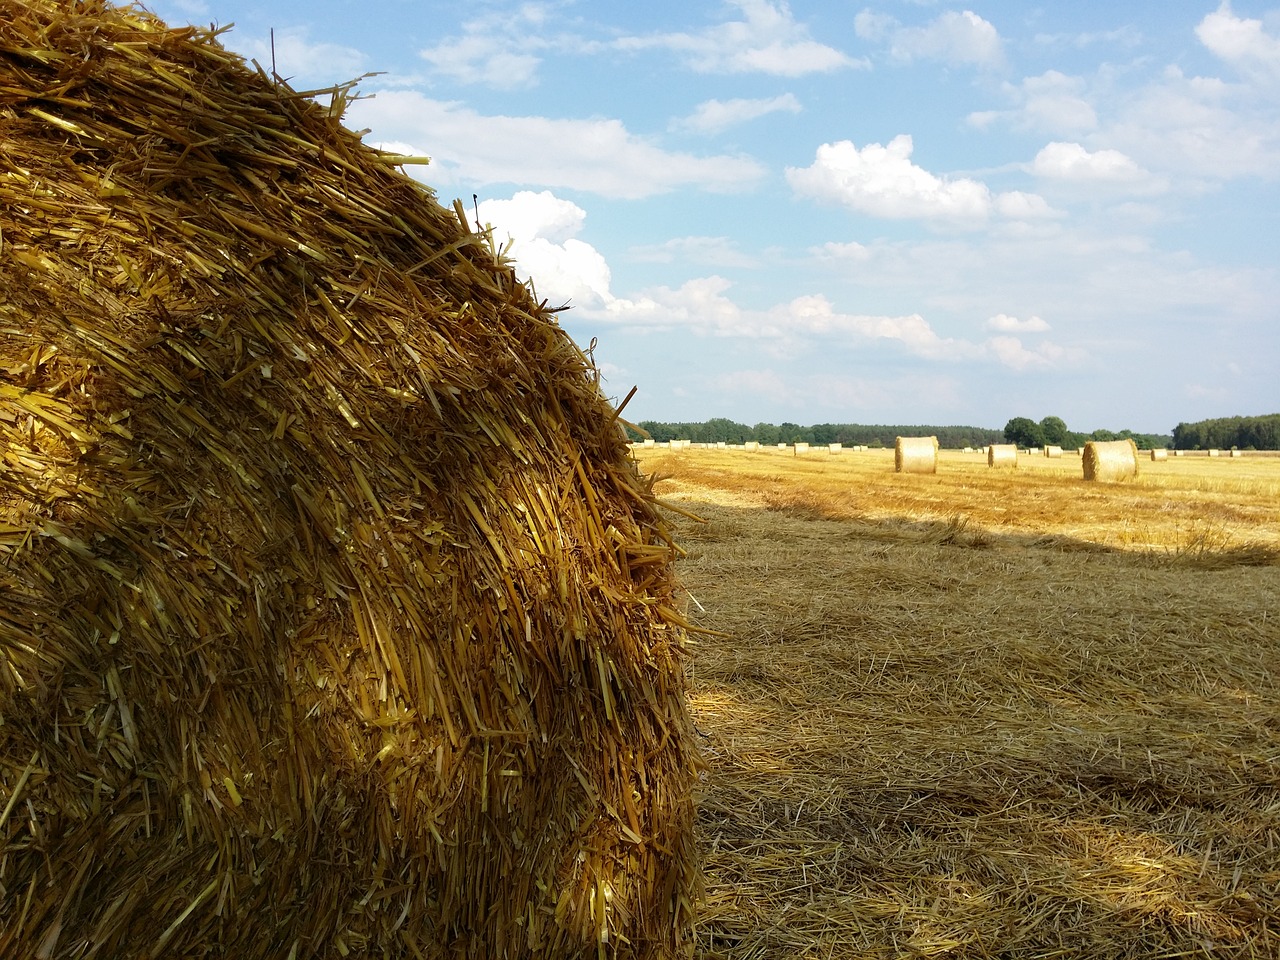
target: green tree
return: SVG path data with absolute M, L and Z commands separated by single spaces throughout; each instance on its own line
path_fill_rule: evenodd
M 780 433 L 779 429 L 775 424 L 766 422 L 760 422 L 753 427 L 754 439 L 764 445 L 773 446 L 780 442 Z
M 1045 444 L 1062 446 L 1066 444 L 1069 434 L 1068 426 L 1062 418 L 1055 416 L 1047 416 L 1039 422 Z
M 1016 417 L 1008 421 L 1004 429 L 1004 437 L 1006 442 L 1016 444 L 1023 447 L 1040 447 L 1044 445 L 1045 439 L 1041 425 L 1026 417 Z

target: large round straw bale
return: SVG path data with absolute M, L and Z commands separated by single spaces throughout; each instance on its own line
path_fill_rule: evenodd
M 698 762 L 687 709 L 672 544 L 591 364 L 482 236 L 337 122 L 347 90 L 323 107 L 248 68 L 201 29 L 170 31 L 146 13 L 93 0 L 0 0 L 0 955 L 7 957 L 480 958 L 688 956 L 697 886 L 692 795 Z
M 1138 475 L 1138 457 L 1136 443 L 1131 439 L 1111 441 L 1088 441 L 1082 458 L 1083 478 L 1087 481 L 1110 481 L 1127 479 Z
M 1150 457 L 1152 461 L 1164 461 L 1168 459 L 1168 450 L 1163 448 L 1153 448 L 1150 453 Z
M 938 443 L 936 436 L 928 437 L 897 437 L 895 443 L 895 472 L 902 473 L 933 474 L 937 473 Z
M 987 449 L 988 467 L 1017 467 L 1018 449 L 1016 444 L 992 444 Z
M 1047 458 L 1061 458 L 1063 455 L 1063 447 L 1056 445 L 1047 445 L 1044 449 L 1044 456 Z

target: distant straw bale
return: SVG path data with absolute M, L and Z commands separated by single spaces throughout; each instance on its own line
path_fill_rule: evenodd
M 16 958 L 432 958 L 687 958 L 698 886 L 692 795 L 699 763 L 685 698 L 683 621 L 669 535 L 591 363 L 456 205 L 449 209 L 339 123 L 350 87 L 324 92 L 325 106 L 248 67 L 201 28 L 169 29 L 139 8 L 115 8 L 99 0 L 0 0 L 0 956 Z
M 895 473 L 932 474 L 937 473 L 938 455 L 938 439 L 934 436 L 928 437 L 897 437 L 895 443 Z
M 1243 454 L 1241 450 L 1234 448 L 1230 450 L 1230 458 L 1240 458 Z
M 1158 461 L 1164 461 L 1168 459 L 1168 450 L 1163 448 L 1153 448 L 1150 453 L 1150 457 L 1153 462 Z
M 1082 458 L 1083 478 L 1087 481 L 1116 481 L 1136 477 L 1138 473 L 1138 457 L 1136 443 L 1131 439 L 1111 441 L 1088 441 Z
M 1044 449 L 1044 456 L 1047 458 L 1061 458 L 1063 455 L 1063 447 L 1056 445 L 1047 445 Z
M 1018 449 L 1016 444 L 991 444 L 987 449 L 988 467 L 1017 467 Z

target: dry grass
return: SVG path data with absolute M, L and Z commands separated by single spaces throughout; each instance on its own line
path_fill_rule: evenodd
M 657 490 L 709 521 L 682 523 L 685 580 L 701 625 L 725 633 L 704 638 L 693 655 L 693 706 L 709 764 L 699 806 L 708 889 L 698 941 L 703 960 L 776 957 L 1276 957 L 1280 946 L 1280 461 L 1168 461 L 1119 487 L 1083 483 L 1077 458 L 1030 458 L 1013 474 L 988 470 L 983 456 L 943 452 L 937 476 L 895 475 L 891 450 L 812 461 L 736 452 L 687 451 L 678 456 L 647 456 L 642 464 L 670 475 Z

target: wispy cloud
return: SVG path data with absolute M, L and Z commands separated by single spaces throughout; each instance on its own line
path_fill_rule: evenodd
M 252 37 L 241 41 L 239 46 L 249 58 L 255 60 L 268 72 L 273 69 L 296 89 L 325 86 L 352 80 L 368 70 L 368 57 L 358 49 L 333 43 L 312 41 L 308 29 L 299 27 L 274 31 L 274 35 Z
M 556 46 L 556 41 L 542 35 L 549 23 L 550 9 L 545 3 L 521 3 L 513 8 L 489 13 L 463 21 L 460 35 L 449 36 L 420 51 L 420 55 L 436 75 L 461 84 L 477 84 L 503 90 L 524 88 L 537 83 L 537 73 L 545 51 Z
M 383 140 L 412 146 L 412 152 L 430 155 L 429 180 L 436 186 L 463 185 L 468 191 L 496 183 L 567 189 L 626 199 L 638 199 L 690 186 L 718 193 L 749 189 L 765 175 L 763 166 L 749 157 L 734 155 L 701 156 L 667 150 L 628 131 L 621 121 L 609 119 L 578 120 L 528 116 L 486 115 L 457 103 L 434 100 L 416 91 L 382 91 L 373 99 L 357 101 L 349 109 L 348 122 L 378 130 Z
M 998 123 L 1007 123 L 1017 129 L 1031 130 L 1058 135 L 1071 135 L 1094 130 L 1098 125 L 1097 112 L 1087 93 L 1087 84 L 1083 78 L 1069 76 L 1054 69 L 1040 75 L 1025 78 L 1018 84 L 1005 84 L 1004 95 L 1015 105 L 1008 109 L 971 112 L 966 119 L 969 125 L 982 130 Z
M 726 21 L 699 32 L 674 32 L 623 37 L 614 42 L 614 48 L 625 51 L 666 50 L 679 54 L 691 69 L 703 73 L 760 73 L 791 77 L 868 66 L 866 62 L 852 58 L 835 48 L 812 39 L 807 28 L 794 19 L 786 3 L 767 0 L 729 0 L 730 5 L 740 10 L 743 18 Z
M 947 11 L 922 26 L 907 26 L 890 16 L 865 10 L 855 17 L 855 31 L 861 39 L 884 44 L 892 60 L 905 64 L 920 60 L 936 60 L 955 66 L 965 65 L 989 68 L 1001 67 L 1005 61 L 1003 43 L 995 26 L 972 11 Z
M 778 112 L 800 113 L 802 109 L 800 102 L 793 94 L 787 93 L 772 98 L 752 99 L 708 100 L 699 104 L 690 116 L 673 121 L 672 128 L 705 134 L 715 134 L 735 126 Z
M 750 268 L 759 265 L 759 258 L 742 252 L 729 237 L 687 236 L 670 239 L 664 243 L 633 247 L 629 252 L 629 258 L 637 262 L 654 263 L 684 263 L 721 268 Z

